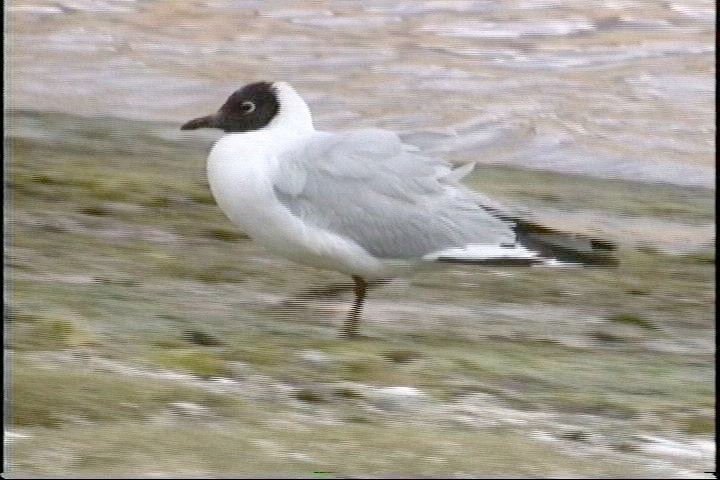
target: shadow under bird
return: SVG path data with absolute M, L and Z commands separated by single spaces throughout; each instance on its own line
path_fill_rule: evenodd
M 349 338 L 357 336 L 362 307 L 369 284 L 383 279 L 410 274 L 420 267 L 454 262 L 484 265 L 615 265 L 614 246 L 609 242 L 556 231 L 510 214 L 464 187 L 459 181 L 475 167 L 473 163 L 454 169 L 442 160 L 422 155 L 416 147 L 404 144 L 395 133 L 378 129 L 332 132 L 315 130 L 308 106 L 292 86 L 284 82 L 256 82 L 235 91 L 216 113 L 188 121 L 181 129 L 216 128 L 227 133 L 216 142 L 208 156 L 207 171 L 211 192 L 222 211 L 254 240 L 276 254 L 302 264 L 349 274 L 354 281 L 355 301 L 341 332 Z

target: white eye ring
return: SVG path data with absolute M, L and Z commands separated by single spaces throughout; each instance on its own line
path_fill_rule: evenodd
M 241 104 L 244 114 L 248 114 L 254 112 L 256 108 L 256 106 L 253 102 L 249 101 L 243 101 Z

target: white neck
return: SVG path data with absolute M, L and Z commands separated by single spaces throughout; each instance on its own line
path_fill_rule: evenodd
M 277 114 L 267 126 L 266 129 L 276 131 L 280 130 L 286 135 L 295 135 L 302 136 L 310 133 L 314 131 L 311 113 L 308 106 L 291 85 L 285 82 L 276 82 L 273 84 L 277 93 L 280 106 Z

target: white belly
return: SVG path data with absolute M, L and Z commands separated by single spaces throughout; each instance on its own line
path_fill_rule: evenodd
M 272 252 L 299 263 L 372 279 L 388 275 L 388 265 L 373 257 L 353 241 L 338 236 L 330 232 L 306 225 L 279 202 L 273 190 L 273 181 L 277 172 L 276 156 L 256 147 L 263 145 L 262 137 L 253 139 L 230 135 L 219 140 L 213 148 L 208 158 L 207 171 L 211 191 L 218 205 L 231 221 L 237 225 L 254 240 Z M 253 148 L 242 148 L 250 144 Z

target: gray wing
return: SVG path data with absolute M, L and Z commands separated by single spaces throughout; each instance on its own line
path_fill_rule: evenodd
M 394 259 L 416 258 L 447 248 L 458 248 L 471 244 L 487 244 L 496 245 L 514 242 L 515 236 L 509 224 L 479 207 L 468 192 L 459 182 L 459 174 L 444 162 L 418 155 L 402 144 L 394 133 L 381 130 L 363 130 L 337 134 L 319 134 L 311 141 L 279 158 L 279 174 L 274 184 L 276 196 L 292 213 L 310 225 L 328 230 L 353 240 L 377 258 Z

